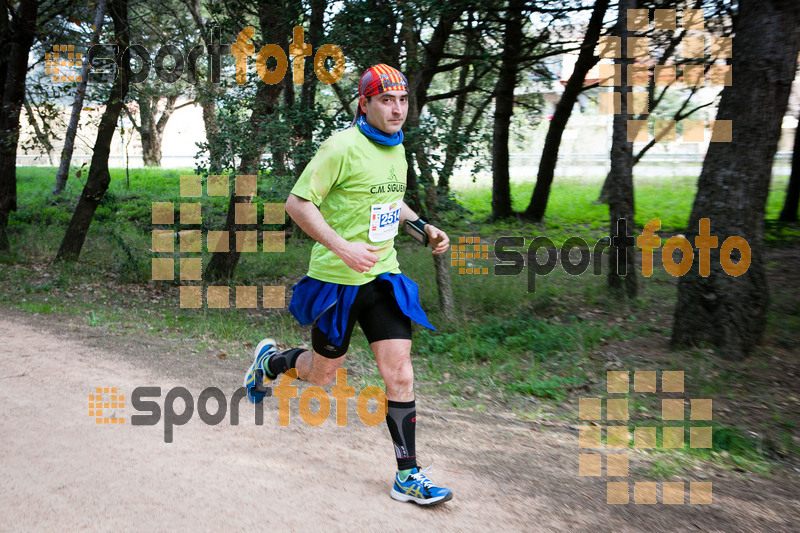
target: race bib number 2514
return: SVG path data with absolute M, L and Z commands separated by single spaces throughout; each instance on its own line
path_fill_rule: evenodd
M 388 240 L 394 237 L 398 234 L 400 218 L 401 201 L 382 204 L 372 204 L 370 212 L 369 239 L 373 242 L 380 242 Z

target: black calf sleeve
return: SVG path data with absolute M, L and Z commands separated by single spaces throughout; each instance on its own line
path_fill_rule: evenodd
M 398 470 L 405 470 L 417 467 L 415 452 L 415 430 L 416 416 L 415 401 L 405 402 L 397 402 L 389 400 L 386 420 L 394 445 L 398 467 Z
M 301 348 L 294 348 L 271 356 L 267 364 L 268 368 L 270 374 L 275 377 L 291 368 L 295 368 L 297 359 L 305 350 Z

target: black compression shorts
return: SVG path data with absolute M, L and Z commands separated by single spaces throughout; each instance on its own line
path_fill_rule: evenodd
M 327 335 L 320 330 L 316 322 L 312 328 L 312 346 L 314 351 L 327 358 L 338 358 L 347 352 L 354 327 L 357 320 L 369 343 L 390 339 L 412 339 L 411 320 L 401 310 L 395 299 L 391 283 L 376 279 L 359 287 L 355 300 L 349 310 L 348 322 L 341 346 L 333 345 Z

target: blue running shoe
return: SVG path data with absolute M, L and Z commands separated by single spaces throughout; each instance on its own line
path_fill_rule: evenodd
M 427 467 L 421 471 L 417 468 L 413 468 L 412 472 L 404 482 L 400 480 L 398 475 L 396 475 L 393 487 L 391 493 L 391 497 L 396 500 L 405 502 L 412 501 L 420 505 L 430 505 L 442 503 L 451 500 L 453 495 L 449 489 L 442 487 L 436 487 L 432 481 L 427 478 L 425 474 L 430 471 L 431 467 Z
M 266 361 L 275 353 L 278 353 L 275 340 L 267 337 L 256 346 L 254 362 L 248 370 L 244 379 L 244 386 L 247 391 L 247 397 L 253 403 L 261 403 L 268 390 L 267 383 L 277 376 L 268 376 L 264 369 Z

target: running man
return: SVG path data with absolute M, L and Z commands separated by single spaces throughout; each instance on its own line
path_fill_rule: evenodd
M 355 125 L 328 138 L 305 169 L 286 201 L 286 211 L 300 228 L 317 241 L 313 248 L 307 275 L 295 286 L 289 309 L 302 325 L 312 324 L 312 351 L 296 348 L 278 353 L 274 339 L 264 339 L 255 349 L 255 359 L 243 382 L 253 403 L 263 400 L 266 382 L 295 367 L 299 378 L 322 387 L 332 382 L 343 362 L 356 320 L 365 334 L 385 384 L 388 407 L 386 420 L 396 453 L 397 469 L 390 497 L 427 506 L 451 500 L 451 490 L 434 485 L 418 467 L 415 455 L 415 430 L 416 416 L 413 369 L 410 356 L 412 341 L 411 321 L 434 330 L 420 306 L 417 285 L 401 273 L 393 240 L 401 227 L 431 245 L 433 253 L 442 254 L 450 248 L 447 234 L 423 220 L 403 202 L 407 172 L 402 129 L 408 111 L 408 83 L 402 72 L 381 63 L 366 70 L 359 81 L 359 97 Z

